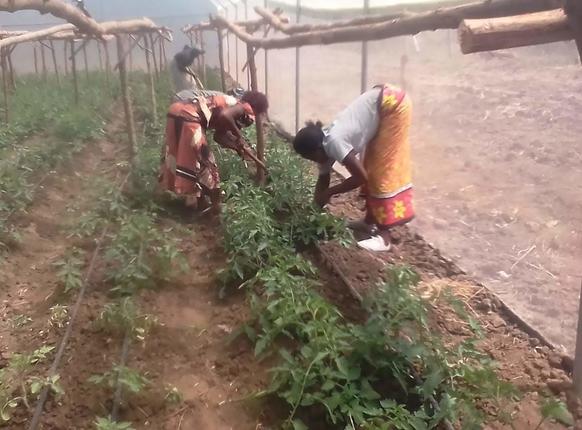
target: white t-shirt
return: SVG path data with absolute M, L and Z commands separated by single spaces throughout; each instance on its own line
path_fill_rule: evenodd
M 361 95 L 356 99 L 343 111 L 338 115 L 330 127 L 324 130 L 324 136 L 323 147 L 325 152 L 330 159 L 328 163 L 320 165 L 320 174 L 325 174 L 330 172 L 333 165 L 336 161 L 342 163 L 348 154 L 352 151 L 362 156 L 368 143 L 373 139 L 377 132 L 379 126 L 380 116 L 378 106 L 381 88 L 375 88 Z
M 172 83 L 175 93 L 178 93 L 185 90 L 190 90 L 199 88 L 193 76 L 180 70 L 174 58 L 169 64 L 169 69 L 171 77 Z

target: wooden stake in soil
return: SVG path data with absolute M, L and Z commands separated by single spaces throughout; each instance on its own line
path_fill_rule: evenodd
M 127 127 L 127 131 L 131 150 L 131 156 L 132 164 L 134 164 L 136 160 L 137 148 L 137 143 L 134 120 L 131 103 L 130 90 L 129 92 L 126 64 L 124 56 L 124 43 L 123 36 L 119 35 L 116 37 L 117 43 L 118 61 L 121 85 L 122 96 L 124 108 Z
M 219 62 L 221 81 L 221 87 L 223 92 L 226 92 L 226 81 L 225 72 L 224 53 L 223 36 L 221 28 L 217 28 L 218 47 L 219 57 Z
M 103 72 L 103 61 L 102 54 L 103 56 L 101 42 L 97 40 L 98 56 L 99 64 L 99 68 L 100 72 Z
M 87 45 L 89 41 L 88 40 L 84 42 L 83 43 L 83 53 L 85 72 L 87 80 L 89 80 L 89 66 L 88 62 Z
M 264 76 L 265 84 L 264 82 L 265 88 L 265 94 L 268 98 L 269 91 L 268 93 L 268 63 L 269 65 L 268 58 L 268 50 L 264 50 Z M 268 6 L 268 0 L 264 0 L 264 6 L 266 10 Z M 250 73 L 249 75 L 249 80 L 250 78 Z
M 16 91 L 15 73 L 13 64 L 12 59 L 12 54 L 14 50 L 17 46 L 15 45 L 9 48 L 8 49 L 8 53 L 7 57 L 9 73 L 10 80 L 10 84 L 12 91 Z
M 109 88 L 111 79 L 110 75 L 111 71 L 111 61 L 110 57 L 109 46 L 107 41 L 103 41 L 103 45 L 105 53 L 105 63 L 106 79 L 106 83 Z
M 209 85 L 208 84 L 207 80 L 206 59 L 206 53 L 205 55 L 206 47 L 204 35 L 204 31 L 200 29 L 200 49 L 205 53 L 201 55 L 202 73 L 202 79 L 205 86 Z
M 257 157 L 263 164 L 265 161 L 265 140 L 263 119 L 263 115 L 261 114 L 256 115 L 256 124 L 257 146 Z M 247 44 L 247 59 L 249 71 L 251 79 L 251 87 L 252 91 L 258 91 L 258 84 L 257 71 L 255 59 L 255 51 L 252 46 Z M 264 169 L 262 169 L 257 163 L 257 178 L 260 184 L 264 183 L 266 177 Z
M 38 77 L 39 70 L 38 65 L 38 55 L 36 46 L 33 47 L 34 57 L 34 61 L 35 73 Z
M 43 80 L 46 80 L 48 74 L 46 62 L 44 45 L 41 41 L 40 44 L 41 56 L 42 72 Z
M 63 45 L 64 57 L 64 70 L 65 76 L 68 76 L 69 74 L 69 65 L 68 50 L 68 46 L 69 46 L 67 41 L 64 41 Z
M 155 125 L 157 122 L 157 101 L 155 84 L 150 57 L 150 51 L 149 40 L 146 34 L 143 38 L 144 40 L 145 51 L 146 59 L 146 64 L 149 81 L 150 90 L 152 102 L 153 120 Z
M 80 101 L 79 98 L 79 91 L 78 80 L 77 69 L 76 56 L 75 41 L 71 39 L 71 67 L 73 78 L 74 90 L 75 104 L 78 105 Z
M 300 48 L 297 46 L 296 51 L 295 85 L 295 129 L 296 133 L 299 129 L 300 117 Z M 296 7 L 296 22 L 299 23 L 301 15 L 301 0 L 297 0 Z
M 159 75 L 158 64 L 156 56 L 156 52 L 154 39 L 152 34 L 150 33 L 148 36 L 150 43 L 151 50 L 152 54 L 153 66 L 155 74 L 156 80 L 156 81 L 159 80 Z
M 576 347 L 574 365 L 574 386 L 576 393 L 578 397 L 582 397 L 582 287 L 579 301 L 580 303 L 579 307 L 578 320 L 577 330 Z
M 52 57 L 54 69 L 57 81 L 57 84 L 60 86 L 61 83 L 60 78 L 57 59 L 53 41 L 51 39 L 50 41 L 50 49 Z
M 2 48 L 0 52 L 0 58 L 2 73 L 2 81 L 4 104 L 4 115 L 5 123 L 8 124 L 9 120 L 9 94 L 7 68 L 7 53 L 6 48 Z

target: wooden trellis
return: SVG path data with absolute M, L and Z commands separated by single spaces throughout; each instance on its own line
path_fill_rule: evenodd
M 69 21 L 69 23 L 35 31 L 20 31 L 16 32 L 0 31 L 0 63 L 2 71 L 2 85 L 4 98 L 5 120 L 9 120 L 10 111 L 9 104 L 9 86 L 14 79 L 11 57 L 13 49 L 20 44 L 30 42 L 38 44 L 34 46 L 35 72 L 42 71 L 43 77 L 48 73 L 45 50 L 49 50 L 58 83 L 60 78 L 54 42 L 63 41 L 65 74 L 69 76 L 68 61 L 70 64 L 76 104 L 80 103 L 77 56 L 82 51 L 87 78 L 89 71 L 87 48 L 88 43 L 97 43 L 100 68 L 105 69 L 107 83 L 109 87 L 111 67 L 108 42 L 116 38 L 118 61 L 114 69 L 119 69 L 123 102 L 129 140 L 134 156 L 137 143 L 133 113 L 127 76 L 128 62 L 135 47 L 139 46 L 145 51 L 154 118 L 157 116 L 157 104 L 153 72 L 157 77 L 166 65 L 165 42 L 172 40 L 171 32 L 166 28 L 157 26 L 154 22 L 146 18 L 126 21 L 114 21 L 99 23 L 81 12 L 75 7 L 61 0 L 0 0 L 0 11 L 14 12 L 31 9 L 51 14 Z M 155 50 L 159 46 L 159 62 L 156 62 Z M 127 38 L 132 38 L 132 43 L 126 48 Z M 40 49 L 40 68 L 39 62 L 37 45 Z M 151 54 L 155 72 L 152 69 Z

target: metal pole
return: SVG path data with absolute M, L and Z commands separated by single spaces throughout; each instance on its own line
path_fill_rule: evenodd
M 576 393 L 579 397 L 582 396 L 582 287 L 579 301 L 580 305 L 579 306 L 578 321 L 577 330 L 576 347 L 574 365 L 574 385 Z
M 366 91 L 368 83 L 368 41 L 362 42 L 361 65 L 361 93 L 364 93 Z M 368 15 L 369 11 L 369 0 L 364 0 L 364 5 L 363 9 L 364 15 Z
M 300 117 L 300 49 L 298 46 L 296 49 L 296 68 L 295 72 L 296 76 L 295 89 L 295 129 L 296 133 L 299 129 Z M 301 14 L 301 0 L 297 0 L 296 7 L 296 22 L 299 23 Z

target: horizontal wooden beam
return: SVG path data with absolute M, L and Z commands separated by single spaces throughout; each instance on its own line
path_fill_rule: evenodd
M 263 26 L 270 24 L 267 20 L 263 18 L 253 20 L 232 22 L 232 24 L 245 29 L 248 33 L 253 33 Z M 197 31 L 215 31 L 218 29 L 215 21 L 210 21 L 192 25 L 188 25 L 182 28 L 182 31 L 187 34 L 194 33 Z M 281 9 L 277 9 L 272 12 L 272 15 L 276 17 L 278 21 L 285 24 L 289 22 L 288 17 L 281 16 L 283 12 Z
M 226 28 L 242 40 L 252 45 L 256 48 L 269 49 L 284 49 L 303 46 L 378 40 L 407 35 L 414 35 L 423 31 L 433 31 L 439 29 L 457 29 L 463 20 L 469 18 L 479 18 L 493 16 L 502 16 L 512 13 L 524 13 L 546 9 L 557 4 L 555 0 L 487 0 L 480 2 L 433 10 L 428 12 L 405 15 L 383 22 L 372 24 L 348 26 L 344 27 L 330 26 L 324 30 L 319 29 L 312 31 L 288 35 L 287 37 L 257 38 L 251 35 L 243 28 L 220 17 L 213 17 L 211 22 L 215 27 Z
M 542 44 L 574 39 L 574 35 L 569 25 L 567 17 L 562 10 L 556 10 L 525 15 L 488 19 L 463 21 L 458 31 L 461 50 L 464 54 Z

